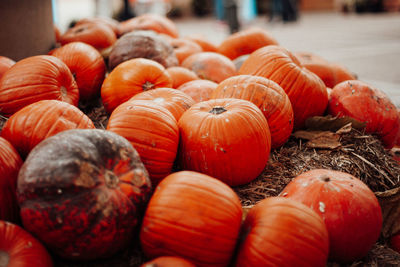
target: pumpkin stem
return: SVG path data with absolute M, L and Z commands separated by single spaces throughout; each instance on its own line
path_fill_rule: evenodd
M 112 171 L 106 170 L 105 173 L 105 181 L 106 185 L 110 188 L 116 188 L 118 186 L 119 180 L 119 179 Z
M 325 182 L 330 182 L 330 180 L 329 176 L 323 176 L 319 178 L 321 179 L 321 180 Z
M 5 252 L 7 251 L 1 250 L 0 251 L 0 266 L 8 266 L 9 260 L 10 258 L 9 253 Z
M 214 114 L 216 114 L 217 115 L 222 113 L 226 111 L 227 111 L 224 107 L 220 106 L 215 106 L 217 107 L 213 107 L 213 109 L 208 112 Z
M 142 85 L 142 89 L 145 91 L 150 90 L 154 88 L 154 84 L 148 81 L 147 81 Z

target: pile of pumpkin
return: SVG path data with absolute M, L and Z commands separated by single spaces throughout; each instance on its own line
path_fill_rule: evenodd
M 105 18 L 90 18 L 81 20 L 63 34 L 56 30 L 56 38 L 60 46 L 48 53 L 23 59 L 16 63 L 5 57 L 0 57 L 0 114 L 6 119 L 1 131 L 0 162 L 0 262 L 8 266 L 53 266 L 48 252 L 69 260 L 84 261 L 110 257 L 138 238 L 148 260 L 159 261 L 160 266 L 301 266 L 325 266 L 328 260 L 341 263 L 349 263 L 364 257 L 379 237 L 382 224 L 381 208 L 374 194 L 366 184 L 349 174 L 331 170 L 313 170 L 302 174 L 292 180 L 278 197 L 270 197 L 259 202 L 245 215 L 233 186 L 244 186 L 258 177 L 268 163 L 270 152 L 284 145 L 294 129 L 301 129 L 308 118 L 321 115 L 348 116 L 365 123 L 365 132 L 376 134 L 387 149 L 396 145 L 400 124 L 398 110 L 383 92 L 361 81 L 342 66 L 327 61 L 310 53 L 292 53 L 283 47 L 263 29 L 252 28 L 230 35 L 218 46 L 197 35 L 179 37 L 176 25 L 168 18 L 147 14 L 120 23 Z M 107 125 L 98 126 L 79 108 L 100 99 L 107 114 Z M 392 240 L 393 247 L 399 250 L 400 238 L 396 235 Z

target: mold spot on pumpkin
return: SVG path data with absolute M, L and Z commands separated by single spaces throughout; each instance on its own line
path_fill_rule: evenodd
M 0 250 L 0 266 L 8 266 L 9 261 L 10 257 L 8 253 L 6 251 Z

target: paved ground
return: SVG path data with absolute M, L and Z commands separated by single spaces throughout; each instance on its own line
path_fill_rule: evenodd
M 386 92 L 395 104 L 400 107 L 400 13 L 364 14 L 344 14 L 336 12 L 328 13 L 303 13 L 298 21 L 294 23 L 268 22 L 267 17 L 259 17 L 250 23 L 246 23 L 243 28 L 255 25 L 265 28 L 277 39 L 279 43 L 292 51 L 308 51 L 313 52 L 329 60 L 342 64 L 358 75 L 359 79 L 364 81 Z M 229 35 L 228 27 L 210 18 L 187 18 L 175 20 L 182 36 L 193 33 L 200 33 L 217 44 Z

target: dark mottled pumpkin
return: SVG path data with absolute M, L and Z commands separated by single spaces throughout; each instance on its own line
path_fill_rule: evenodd
M 21 209 L 21 216 L 24 228 L 34 235 L 50 249 L 61 257 L 73 259 L 91 259 L 108 257 L 126 246 L 133 238 L 135 226 L 137 225 L 145 205 L 150 195 L 151 187 L 147 172 L 142 163 L 137 152 L 126 139 L 109 131 L 94 129 L 77 129 L 62 132 L 45 140 L 33 149 L 22 166 L 18 177 L 17 192 L 18 199 Z

